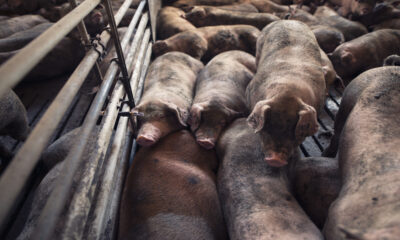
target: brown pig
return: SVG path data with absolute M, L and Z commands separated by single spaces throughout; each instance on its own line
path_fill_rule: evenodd
M 0 135 L 8 135 L 15 139 L 20 141 L 24 141 L 27 137 L 29 132 L 28 120 L 27 113 L 25 107 L 17 95 L 11 89 L 1 96 L 0 97 Z M 7 158 L 11 157 L 11 154 L 5 146 L 2 146 L 0 152 L 0 157 L 8 159 Z
M 335 69 L 339 76 L 345 79 L 349 79 L 362 72 L 375 67 L 381 66 L 384 59 L 388 56 L 394 54 L 400 54 L 400 48 L 397 47 L 400 45 L 400 30 L 383 29 L 366 34 L 360 37 L 344 43 L 337 47 L 334 52 L 328 55 L 330 58 Z
M 322 154 L 322 156 L 329 157 L 335 157 L 337 153 L 341 133 L 347 119 L 349 115 L 353 109 L 359 98 L 363 92 L 373 79 L 380 78 L 380 74 L 383 72 L 381 68 L 375 68 L 362 73 L 349 83 L 345 90 L 344 90 L 340 106 L 335 118 L 334 129 L 334 133 L 332 137 L 329 145 Z M 388 71 L 396 69 L 394 68 L 386 68 L 390 69 L 385 73 L 386 78 L 393 71 Z
M 144 87 L 144 93 L 142 98 L 138 105 L 133 110 L 133 114 L 142 116 L 138 116 L 139 129 L 136 141 L 142 146 L 151 146 L 161 138 L 174 131 L 180 130 L 187 126 L 187 120 L 189 116 L 189 112 L 192 101 L 196 78 L 198 73 L 203 67 L 202 63 L 186 54 L 178 52 L 170 52 L 156 59 L 151 65 L 147 74 Z
M 310 158 L 305 158 L 298 161 L 293 169 L 291 169 L 289 178 L 291 182 L 295 197 L 301 206 L 314 223 L 316 224 L 318 228 L 322 229 L 328 213 L 329 207 L 331 204 L 337 197 L 341 187 L 340 181 L 340 177 L 337 159 L 332 158 L 314 157 L 308 157 Z
M 169 135 L 151 148 L 141 148 L 136 155 L 127 177 L 120 207 L 119 234 L 118 239 L 191 239 L 198 240 L 209 239 L 222 240 L 227 239 L 227 235 L 217 192 L 215 171 L 217 167 L 217 159 L 214 151 L 206 150 L 198 145 L 192 135 L 186 129 Z
M 218 191 L 230 239 L 235 240 L 249 239 L 278 240 L 304 239 L 311 240 L 323 239 L 322 234 L 306 215 L 293 196 L 290 190 L 290 185 L 286 174 L 287 168 L 274 168 L 267 165 L 263 162 L 264 149 L 258 144 L 261 140 L 247 124 L 245 118 L 235 120 L 222 135 L 216 146 L 218 156 L 221 162 L 218 172 Z M 294 161 L 298 157 L 292 156 Z
M 377 0 L 342 0 L 341 6 L 338 10 L 338 13 L 342 16 L 349 19 L 357 19 L 366 15 L 372 12 L 376 4 Z
M 7 37 L 0 39 L 0 52 L 8 52 L 17 50 L 22 48 L 26 45 L 31 41 L 37 37 L 50 27 L 52 26 L 52 23 L 43 23 L 38 25 L 37 25 L 29 29 L 18 32 L 11 35 Z
M 48 22 L 47 20 L 42 17 L 38 15 L 23 15 L 25 16 L 21 16 L 15 17 L 2 21 L 0 25 L 0 39 L 3 38 L 7 37 L 15 33 L 29 29 L 39 24 L 43 23 Z
M 204 148 L 209 149 L 213 148 L 222 130 L 236 118 L 247 116 L 248 112 L 246 105 L 245 94 L 245 90 L 249 82 L 253 77 L 256 70 L 255 59 L 252 55 L 241 51 L 229 51 L 220 54 L 213 58 L 204 68 L 199 74 L 196 84 L 195 95 L 190 112 L 190 122 L 191 130 L 195 133 L 197 142 Z
M 346 18 L 342 17 L 336 12 L 330 8 L 326 6 L 319 6 L 315 12 L 314 15 L 321 24 L 329 26 L 337 29 L 341 31 L 344 35 L 345 41 L 349 41 L 362 35 L 369 33 L 366 27 L 360 23 L 346 19 Z
M 361 93 L 348 117 L 341 134 L 339 148 L 339 167 L 341 174 L 342 187 L 338 197 L 330 207 L 327 221 L 324 227 L 324 233 L 327 240 L 348 239 L 379 240 L 383 239 L 392 240 L 399 239 L 400 229 L 400 147 L 400 120 L 399 116 L 400 106 L 400 72 L 399 67 L 381 67 L 367 72 L 375 71 L 376 76 L 371 79 Z
M 279 19 L 278 17 L 268 13 L 258 13 L 238 12 L 234 12 L 227 10 L 220 9 L 215 7 L 201 6 L 194 6 L 190 11 L 186 13 L 185 18 L 192 23 L 197 27 L 211 26 L 220 25 L 225 25 L 244 24 L 254 26 L 259 29 L 263 28 L 270 23 Z
M 186 31 L 175 35 L 165 40 L 156 41 L 153 47 L 153 55 L 156 57 L 171 51 L 178 51 L 183 52 L 197 59 L 201 59 L 205 61 L 208 61 L 216 55 L 225 51 L 234 50 L 241 50 L 253 54 L 255 53 L 256 42 L 260 32 L 257 28 L 247 25 L 230 25 L 226 26 L 214 26 L 198 28 L 197 30 Z
M 229 5 L 215 6 L 216 8 L 226 10 L 238 12 L 242 12 L 255 13 L 259 12 L 258 9 L 251 4 L 249 3 L 243 3 L 239 4 Z
M 185 19 L 185 13 L 183 10 L 173 7 L 167 7 L 162 8 L 159 13 L 157 17 L 157 34 L 158 38 L 163 39 L 169 38 L 175 34 L 189 30 L 194 30 L 197 28 L 190 23 L 190 22 Z
M 291 8 L 293 9 L 298 7 L 296 6 L 298 5 L 292 5 L 288 6 L 284 5 L 281 5 L 269 0 L 248 0 L 248 2 L 255 6 L 258 10 L 259 12 L 266 13 L 276 13 L 289 12 Z M 308 11 L 310 10 L 307 6 L 303 6 L 301 10 Z
M 257 72 L 247 88 L 246 95 L 249 108 L 251 112 L 248 121 L 251 127 L 261 136 L 266 161 L 270 166 L 280 167 L 286 165 L 288 160 L 295 150 L 306 137 L 315 134 L 318 129 L 317 114 L 324 102 L 326 89 L 325 77 L 321 59 L 320 49 L 314 35 L 306 25 L 298 21 L 288 20 L 282 20 L 272 23 L 264 28 L 257 42 Z
M 383 66 L 400 66 L 400 56 L 398 55 L 391 55 L 386 58 L 385 59 L 383 63 Z
M 30 81 L 36 81 L 40 80 L 51 79 L 73 71 L 83 57 L 84 55 L 84 49 L 76 39 L 65 37 L 60 41 L 50 53 L 45 56 L 39 63 L 24 79 Z M 6 61 L 18 52 L 19 50 L 7 52 L 0 52 L 0 64 Z
M 297 20 L 302 22 L 306 24 L 310 27 L 314 34 L 320 47 L 326 52 L 329 53 L 333 51 L 337 46 L 344 42 L 344 36 L 342 32 L 338 29 L 325 24 L 321 23 L 316 17 L 309 13 L 300 9 L 290 10 L 290 13 L 282 13 L 276 14 L 284 19 Z
M 195 6 L 198 5 L 207 5 L 216 6 L 227 5 L 231 5 L 244 2 L 242 1 L 244 0 L 170 0 L 172 6 L 180 8 L 185 7 Z

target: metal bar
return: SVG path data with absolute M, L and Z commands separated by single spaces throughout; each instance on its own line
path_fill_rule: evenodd
M 83 20 L 82 20 L 78 23 L 77 28 L 81 37 L 81 41 L 84 43 L 86 51 L 88 51 L 91 49 L 86 46 L 89 46 L 91 43 L 86 27 Z M 95 65 L 96 73 L 101 83 L 103 81 L 103 77 L 100 68 L 98 60 Z M 76 0 L 69 0 L 69 2 L 71 6 L 71 8 L 75 8 L 77 7 L 77 3 Z
M 106 226 L 109 224 L 116 223 L 118 222 L 118 215 L 119 211 L 120 201 L 122 194 L 123 188 L 129 165 L 130 156 L 123 155 L 120 162 L 118 165 L 118 170 L 115 181 L 116 181 L 110 204 L 107 208 L 108 212 L 109 211 L 107 219 L 110 219 L 106 223 L 107 225 L 102 228 L 107 229 L 111 237 L 106 236 L 102 236 L 101 240 L 102 239 L 106 240 L 107 239 L 111 239 L 115 236 L 116 230 L 116 224 L 114 224 L 111 226 Z M 138 86 L 139 86 L 137 93 L 135 96 L 135 101 L 138 102 L 140 101 L 142 94 L 142 90 L 147 72 L 150 63 L 151 55 L 152 45 L 150 42 L 147 51 L 145 61 L 142 68 L 146 70 L 142 72 Z M 136 151 L 137 145 L 134 139 L 131 146 L 133 159 Z M 132 137 L 131 131 L 130 133 L 129 137 Z
M 78 223 L 75 222 L 81 220 L 86 220 L 91 206 L 91 199 L 88 198 L 91 187 L 96 174 L 97 166 L 101 165 L 100 158 L 105 155 L 111 136 L 113 127 L 118 115 L 118 109 L 117 107 L 123 97 L 124 91 L 122 84 L 118 82 L 112 95 L 105 115 L 103 119 L 103 125 L 98 137 L 96 144 L 96 149 L 91 154 L 93 159 L 88 167 L 85 167 L 85 171 L 81 180 L 79 181 L 82 183 L 80 187 L 78 187 L 79 191 L 74 193 L 67 216 L 66 223 L 63 229 L 63 238 L 72 239 L 82 238 L 81 234 L 83 233 L 84 222 Z M 127 63 L 132 64 L 134 57 L 134 47 L 132 47 L 127 56 Z M 142 42 L 141 44 L 147 46 L 150 37 L 149 33 L 143 38 L 141 38 Z
M 41 153 L 46 146 L 51 137 L 62 118 L 94 64 L 99 56 L 95 50 L 90 50 L 70 77 L 44 115 L 33 130 L 24 144 L 9 165 L 3 174 L 0 179 L 0 190 L 8 194 L 0 194 L 0 232 L 2 232 L 10 215 L 19 201 L 18 197 L 23 189 L 27 181 L 38 161 Z M 132 2 L 132 0 L 126 0 L 116 15 L 116 21 L 119 23 Z M 101 35 L 102 40 L 106 45 L 110 39 L 110 34 L 104 31 Z M 102 48 L 98 48 L 98 51 L 102 52 Z
M 41 61 L 55 46 L 58 43 L 90 12 L 100 3 L 100 0 L 86 0 L 60 20 L 54 24 L 42 34 L 22 49 L 14 56 L 0 67 L 0 82 L 2 83 L 0 87 L 0 97 L 4 94 L 6 90 L 15 86 L 20 81 Z
M 107 164 L 104 168 L 105 169 L 100 186 L 100 191 L 97 204 L 94 212 L 95 220 L 90 224 L 89 237 L 91 239 L 99 239 L 103 232 L 102 232 L 105 228 L 105 223 L 107 219 L 106 213 L 109 208 L 111 198 L 115 184 L 115 179 L 118 174 L 117 165 L 118 167 L 118 157 L 121 157 L 121 152 L 117 151 L 113 151 L 109 157 Z M 143 85 L 141 84 L 144 80 L 150 60 L 151 56 L 151 46 L 150 49 L 148 43 L 150 36 L 150 32 L 148 30 L 141 45 L 141 49 L 138 55 L 136 66 L 140 68 L 142 74 L 140 76 L 138 85 Z M 120 149 L 126 137 L 128 118 L 123 118 L 119 120 L 113 144 L 111 149 Z M 124 105 L 121 111 L 124 112 L 129 111 L 128 106 Z M 146 55 L 143 56 L 144 51 L 147 47 Z M 139 99 L 138 96 L 135 95 L 135 99 Z
M 125 61 L 124 55 L 122 49 L 121 44 L 118 37 L 117 27 L 114 19 L 111 5 L 109 0 L 103 0 L 108 17 L 110 26 L 111 28 L 111 33 L 114 43 L 118 59 L 119 66 L 122 73 L 122 78 L 120 78 L 125 88 L 128 98 L 129 102 L 128 102 L 130 107 L 133 108 L 135 104 L 134 101 L 133 97 L 132 90 L 130 87 L 128 80 L 129 76 Z
M 108 78 L 108 74 L 106 74 L 105 79 L 99 91 L 94 100 L 82 126 L 80 138 L 74 146 L 64 161 L 66 162 L 65 170 L 60 175 L 57 181 L 57 186 L 53 191 L 48 199 L 40 217 L 38 221 L 38 230 L 35 235 L 34 239 L 40 239 L 47 240 L 51 235 L 57 220 L 65 204 L 67 197 L 66 197 L 72 184 L 74 175 L 78 167 L 85 147 L 88 141 L 90 134 L 96 123 L 99 114 L 112 84 L 113 77 Z M 145 18 L 147 23 L 148 16 L 145 13 L 141 19 Z
M 152 37 L 153 43 L 155 42 L 156 38 L 156 24 L 158 13 L 161 8 L 162 4 L 162 0 L 149 0 L 149 7 L 150 21 L 152 33 Z

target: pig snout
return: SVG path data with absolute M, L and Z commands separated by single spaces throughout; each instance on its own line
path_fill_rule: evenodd
M 264 159 L 267 163 L 269 166 L 274 167 L 282 167 L 288 164 L 287 160 L 287 156 L 286 155 L 281 153 L 272 152 L 268 154 L 267 153 Z
M 136 140 L 138 144 L 144 147 L 148 147 L 153 145 L 154 144 L 160 139 L 162 134 L 161 130 L 157 127 L 150 123 L 145 123 L 140 129 Z
M 208 130 L 207 133 L 204 132 L 199 129 L 196 133 L 196 140 L 199 145 L 208 150 L 214 148 L 217 136 L 217 131 L 212 131 Z
M 91 17 L 93 22 L 93 23 L 98 24 L 100 24 L 102 21 L 102 17 L 103 17 L 101 13 L 99 12 L 94 12 Z

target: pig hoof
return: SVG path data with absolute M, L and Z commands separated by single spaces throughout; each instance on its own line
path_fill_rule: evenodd
M 209 150 L 213 148 L 214 148 L 215 144 L 213 143 L 215 142 L 210 139 L 200 139 L 196 141 L 198 142 L 198 144 L 204 148 Z
M 287 161 L 279 159 L 271 158 L 265 158 L 265 160 L 269 166 L 274 167 L 282 167 L 286 165 L 287 165 Z
M 138 136 L 136 140 L 138 144 L 144 147 L 148 147 L 151 146 L 156 143 L 156 140 L 154 138 L 147 136 Z

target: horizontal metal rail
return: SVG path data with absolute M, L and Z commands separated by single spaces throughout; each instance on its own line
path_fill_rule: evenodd
M 8 194 L 0 194 L 0 228 L 1 233 L 10 215 L 19 201 L 19 196 L 38 161 L 41 153 L 47 144 L 66 111 L 80 88 L 83 82 L 89 73 L 99 56 L 97 51 L 103 52 L 101 47 L 96 50 L 93 49 L 89 51 L 65 84 L 55 99 L 39 122 L 29 136 L 27 140 L 16 155 L 0 178 L 0 190 Z M 116 22 L 119 24 L 133 0 L 126 0 L 115 16 Z M 142 1 L 138 8 L 133 20 L 137 22 L 146 2 Z M 100 36 L 102 42 L 105 44 L 110 40 L 110 34 L 105 31 Z M 70 15 L 68 15 L 59 21 L 62 21 Z M 25 61 L 21 61 L 22 66 Z M 85 3 L 92 1 L 86 0 Z
M 87 15 L 99 4 L 101 0 L 86 0 L 60 20 L 54 24 L 42 34 L 22 49 L 14 56 L 0 67 L 0 97 L 4 94 L 6 90 L 12 88 L 28 74 L 63 38 Z
M 103 105 L 107 97 L 115 76 L 108 73 L 113 71 L 109 69 L 100 88 L 100 89 L 95 98 L 81 128 L 81 132 L 80 137 L 74 145 L 70 152 L 65 160 L 65 168 L 57 180 L 56 186 L 46 203 L 38 222 L 36 234 L 33 239 L 43 239 L 45 240 L 50 238 L 57 220 L 64 206 L 70 189 L 73 182 L 73 177 L 78 167 L 79 167 L 83 152 L 95 125 Z M 148 21 L 148 14 L 144 13 L 138 28 L 137 34 L 134 38 L 142 39 L 139 35 L 139 28 L 146 26 Z M 138 47 L 134 47 L 135 39 L 131 45 L 136 49 Z M 131 72 L 132 67 L 128 68 Z

